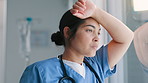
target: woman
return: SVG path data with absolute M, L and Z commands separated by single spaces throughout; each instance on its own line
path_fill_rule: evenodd
M 20 81 L 20 83 L 58 83 L 59 81 L 64 81 L 64 83 L 71 83 L 70 81 L 77 83 L 104 83 L 104 79 L 109 76 L 110 76 L 115 73 L 116 69 L 116 67 L 115 66 L 122 57 L 128 48 L 133 38 L 133 32 L 129 29 L 121 22 L 109 14 L 99 8 L 97 8 L 95 4 L 90 0 L 78 0 L 73 6 L 73 8 L 65 13 L 61 19 L 59 29 L 61 30 L 52 35 L 52 41 L 57 45 L 64 45 L 65 49 L 63 53 L 57 58 L 53 58 L 35 63 L 28 67 L 27 68 L 24 72 L 22 77 Z M 105 46 L 103 46 L 98 50 L 97 50 L 99 42 L 100 29 L 100 25 L 102 25 L 109 33 L 113 39 L 110 43 Z M 68 79 L 61 79 L 64 76 L 68 76 Z M 91 66 L 92 68 L 89 67 Z

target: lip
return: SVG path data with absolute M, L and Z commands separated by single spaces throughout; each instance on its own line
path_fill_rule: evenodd
M 94 49 L 97 50 L 98 48 L 98 46 L 90 46 Z

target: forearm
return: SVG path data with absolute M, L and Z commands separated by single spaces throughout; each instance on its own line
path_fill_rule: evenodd
M 108 32 L 111 36 L 115 42 L 121 43 L 125 43 L 131 41 L 133 37 L 133 32 L 119 20 L 114 17 L 106 12 L 98 8 L 97 8 L 92 17 L 102 25 Z
M 108 32 L 111 36 L 113 40 L 108 44 L 108 61 L 111 68 L 115 66 L 119 61 L 125 53 L 127 50 L 130 44 L 133 39 L 134 34 L 133 33 L 130 29 L 119 20 L 114 17 L 106 12 L 98 8 L 97 10 L 96 8 L 96 10 L 92 16 L 95 20 L 99 22 Z

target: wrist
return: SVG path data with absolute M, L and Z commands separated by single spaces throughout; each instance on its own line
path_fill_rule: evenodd
M 101 11 L 103 11 L 99 8 L 95 8 L 93 15 L 92 13 L 92 18 L 97 20 L 98 21 L 99 21 L 101 16 Z

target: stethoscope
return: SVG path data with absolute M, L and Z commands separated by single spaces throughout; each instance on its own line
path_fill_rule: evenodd
M 64 65 L 62 58 L 62 55 L 58 56 L 59 58 L 59 59 L 63 73 L 64 73 L 63 77 L 61 78 L 60 79 L 58 83 L 62 83 L 63 80 L 68 80 L 72 82 L 72 83 L 76 83 L 75 80 L 67 75 L 65 66 Z M 87 65 L 89 69 L 93 72 L 97 79 L 98 79 L 99 83 L 101 83 L 101 81 L 98 75 L 94 69 L 92 67 L 86 60 L 82 61 L 86 64 L 86 67 Z

